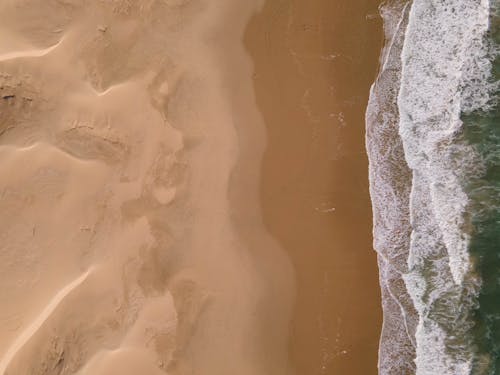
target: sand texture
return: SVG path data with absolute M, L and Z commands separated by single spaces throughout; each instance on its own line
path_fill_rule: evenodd
M 369 206 L 362 115 L 376 65 L 378 21 L 365 18 L 377 9 L 374 1 L 362 1 L 356 7 L 350 1 L 200 0 L 4 0 L 0 2 L 0 278 L 0 375 L 258 375 L 375 374 L 376 349 L 380 325 L 376 263 L 371 247 Z M 344 19 L 349 16 L 355 21 L 351 26 Z
M 242 181 L 230 181 L 238 156 L 238 116 L 264 129 L 254 106 L 236 115 L 233 100 L 252 102 L 251 65 L 241 42 L 247 20 L 260 4 L 248 1 L 156 0 L 133 1 L 9 0 L 0 3 L 0 211 L 0 290 L 0 373 L 12 375 L 61 374 L 279 374 L 287 371 L 286 341 L 292 294 L 290 264 L 262 227 L 260 216 L 239 207 L 227 197 Z M 256 258 L 239 234 L 232 218 L 234 211 L 253 228 L 261 252 L 267 253 L 268 263 Z M 247 199 L 257 206 L 257 186 L 252 187 Z M 251 165 L 247 175 L 258 176 L 257 165 Z M 239 81 L 227 75 L 229 68 Z

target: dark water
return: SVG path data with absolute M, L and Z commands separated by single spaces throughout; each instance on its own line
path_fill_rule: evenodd
M 471 209 L 472 237 L 470 245 L 470 252 L 475 262 L 476 271 L 482 279 L 482 285 L 478 299 L 479 305 L 473 314 L 476 322 L 474 333 L 477 340 L 477 348 L 479 355 L 474 367 L 473 374 L 500 374 L 500 119 L 499 90 L 495 89 L 488 107 L 463 116 L 464 127 L 466 140 L 473 146 L 483 159 L 484 171 L 480 177 L 473 179 L 467 187 L 468 194 L 471 199 Z M 500 20 L 498 8 L 500 2 L 496 0 L 492 5 L 498 7 L 491 12 L 489 37 L 492 51 L 492 72 L 489 84 L 493 84 L 500 79 L 500 58 L 496 55 L 496 51 L 500 45 Z

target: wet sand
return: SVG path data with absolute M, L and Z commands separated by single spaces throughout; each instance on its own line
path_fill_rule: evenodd
M 324 0 L 299 1 L 293 0 L 273 1 L 269 0 L 259 14 L 253 18 L 247 31 L 245 40 L 255 65 L 254 82 L 258 105 L 264 116 L 268 138 L 262 166 L 261 195 L 265 225 L 289 256 L 295 272 L 296 294 L 289 346 L 291 362 L 298 375 L 333 374 L 376 374 L 378 343 L 381 325 L 381 312 L 376 257 L 372 249 L 371 218 L 364 136 L 364 116 L 370 86 L 375 77 L 381 42 L 381 23 L 377 13 L 378 1 Z

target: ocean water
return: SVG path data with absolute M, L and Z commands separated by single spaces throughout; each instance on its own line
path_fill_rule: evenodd
M 380 281 L 383 299 L 384 319 L 379 355 L 380 374 L 427 374 L 431 375 L 500 374 L 500 128 L 498 106 L 499 45 L 500 39 L 499 0 L 391 0 L 381 6 L 386 42 L 381 55 L 380 73 L 372 88 L 367 114 L 367 147 L 370 163 L 370 186 L 374 216 L 374 245 L 379 255 Z

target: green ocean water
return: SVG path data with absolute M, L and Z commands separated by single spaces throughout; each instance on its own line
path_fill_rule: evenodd
M 482 283 L 478 300 L 478 307 L 474 312 L 475 325 L 474 332 L 478 354 L 473 374 L 500 374 L 500 121 L 499 90 L 495 89 L 492 93 L 489 105 L 485 108 L 462 116 L 466 140 L 473 146 L 482 158 L 484 169 L 482 175 L 471 180 L 465 188 L 471 201 L 470 209 L 472 229 L 472 236 L 470 244 L 470 254 L 474 260 L 476 273 L 480 276 Z M 489 37 L 492 48 L 492 72 L 488 84 L 493 85 L 500 80 L 500 59 L 496 52 L 500 45 L 500 15 L 499 11 L 500 1 L 495 0 L 491 12 Z

